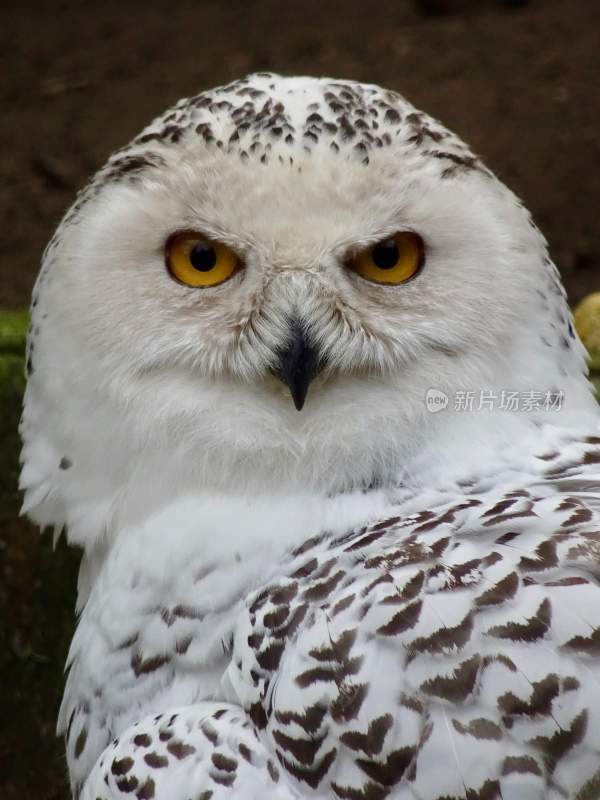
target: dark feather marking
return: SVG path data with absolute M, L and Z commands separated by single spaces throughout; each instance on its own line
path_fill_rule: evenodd
M 249 610 L 252 614 L 256 614 L 262 607 L 266 603 L 269 598 L 269 589 L 264 589 L 257 595 L 252 603 L 249 607 Z
M 564 648 L 574 651 L 585 653 L 588 655 L 596 657 L 600 655 L 600 628 L 595 628 L 589 636 L 578 635 L 573 637 L 563 645 Z
M 341 735 L 340 740 L 353 751 L 362 750 L 367 756 L 374 756 L 381 752 L 386 735 L 393 725 L 393 718 L 391 714 L 386 714 L 375 719 L 370 723 L 366 734 L 354 731 L 350 731 Z
M 238 750 L 240 754 L 247 762 L 252 764 L 252 752 L 245 744 L 241 743 L 238 746 Z
M 231 758 L 219 752 L 212 753 L 211 759 L 215 767 L 220 770 L 228 772 L 233 772 L 236 770 L 238 763 L 235 758 Z
M 279 772 L 277 768 L 271 759 L 267 759 L 267 769 L 272 780 L 276 784 L 279 780 Z
M 304 603 L 296 608 L 286 624 L 280 628 L 277 635 L 283 639 L 289 638 L 293 636 L 301 624 L 303 622 L 308 610 L 308 604 Z
M 324 534 L 317 536 L 313 537 L 307 540 L 301 545 L 292 552 L 292 556 L 296 557 L 305 553 L 312 548 L 317 546 L 322 543 L 325 538 Z
M 260 730 L 266 728 L 268 721 L 265 710 L 260 702 L 256 702 L 250 706 L 247 712 L 255 726 Z
M 170 662 L 171 656 L 166 654 L 164 655 L 157 655 L 144 660 L 140 653 L 136 653 L 132 655 L 131 662 L 131 667 L 136 677 L 138 677 L 143 674 L 148 674 L 157 670 Z
M 442 627 L 428 636 L 417 638 L 404 646 L 412 653 L 417 652 L 439 653 L 451 649 L 455 649 L 460 650 L 465 644 L 469 642 L 473 628 L 473 615 L 470 611 L 456 627 Z
M 524 511 L 504 514 L 491 518 L 482 523 L 484 527 L 491 527 L 511 520 L 532 517 L 537 517 L 536 513 L 529 509 Z
M 517 537 L 521 535 L 521 533 L 512 531 L 503 534 L 495 540 L 495 544 L 507 544 Z
M 399 705 L 400 705 L 417 713 L 421 714 L 424 712 L 424 708 L 423 704 L 419 701 L 417 697 L 408 695 L 402 692 L 398 700 Z
M 397 612 L 388 623 L 378 628 L 376 632 L 381 635 L 390 636 L 395 636 L 415 626 L 419 619 L 422 607 L 422 601 L 419 600 L 408 604 L 404 609 Z
M 541 749 L 544 755 L 544 760 L 549 771 L 553 772 L 557 764 L 565 755 L 583 740 L 587 729 L 588 719 L 587 711 L 583 710 L 573 721 L 569 728 L 559 728 L 551 737 L 536 737 L 529 743 Z
M 343 598 L 336 603 L 331 610 L 331 616 L 336 616 L 351 605 L 354 600 L 356 596 L 354 593 L 352 593 Z
M 416 747 L 406 746 L 390 753 L 385 762 L 376 761 L 357 758 L 355 762 L 370 778 L 385 786 L 392 786 L 400 781 L 414 757 L 416 753 Z
M 576 512 L 563 522 L 561 527 L 568 527 L 591 522 L 593 518 L 593 514 L 592 510 L 582 505 L 581 504 Z
M 173 610 L 173 614 L 177 617 L 186 619 L 190 619 L 203 620 L 206 614 L 200 609 L 192 606 L 186 605 L 176 605 Z
M 345 577 L 346 573 L 342 570 L 337 572 L 327 580 L 316 584 L 305 590 L 303 594 L 303 599 L 310 601 L 326 599 L 341 580 Z
M 511 498 L 506 498 L 496 503 L 493 507 L 482 514 L 482 517 L 492 517 L 500 514 L 505 511 L 517 502 L 518 502 L 518 498 L 513 497 Z
M 162 756 L 155 752 L 144 754 L 144 760 L 148 766 L 156 769 L 161 768 L 167 767 L 169 762 L 167 756 Z
M 281 748 L 292 755 L 297 761 L 304 765 L 310 765 L 314 763 L 316 755 L 327 735 L 326 732 L 317 738 L 306 739 L 302 738 L 293 738 L 276 729 L 272 733 L 274 739 Z
M 556 542 L 551 539 L 548 539 L 538 545 L 535 551 L 535 557 L 521 557 L 519 564 L 519 568 L 524 571 L 539 571 L 552 568 L 558 565 L 558 560 L 556 552 L 557 548 Z
M 394 583 L 394 579 L 389 572 L 384 572 L 376 578 L 364 588 L 361 592 L 361 597 L 367 597 L 372 591 L 376 587 L 383 584 L 388 583 Z
M 549 629 L 551 621 L 551 601 L 547 598 L 542 601 L 535 614 L 524 623 L 510 622 L 503 625 L 494 626 L 486 631 L 486 635 L 492 636 L 503 639 L 509 639 L 513 641 L 519 641 L 532 642 L 544 637 Z
M 193 746 L 186 743 L 177 741 L 179 742 L 170 742 L 167 746 L 168 753 L 169 752 L 179 760 L 182 760 L 195 753 L 197 749 Z
M 84 726 L 81 730 L 76 740 L 74 750 L 74 756 L 76 759 L 80 756 L 84 749 L 87 741 L 88 732 L 86 727 Z
M 541 770 L 534 758 L 529 756 L 507 756 L 504 760 L 502 767 L 502 774 L 507 775 L 513 773 L 519 773 L 524 774 L 529 773 L 540 776 L 542 775 Z
M 155 795 L 155 784 L 152 778 L 148 777 L 144 784 L 140 788 L 136 794 L 137 800 L 152 800 Z
M 265 650 L 261 651 L 256 654 L 256 659 L 259 665 L 265 670 L 270 671 L 274 671 L 278 668 L 285 646 L 283 642 L 276 641 L 278 642 L 272 642 Z
M 397 588 L 396 593 L 385 597 L 378 603 L 381 605 L 392 605 L 405 604 L 406 601 L 412 600 L 419 595 L 423 587 L 425 576 L 424 572 L 418 572 L 406 583 L 402 589 Z
M 298 780 L 307 783 L 311 788 L 316 789 L 329 770 L 336 757 L 337 749 L 332 749 L 311 769 L 303 768 L 287 760 L 282 754 L 278 752 L 278 758 L 287 771 Z
M 298 579 L 306 577 L 312 573 L 318 566 L 318 561 L 316 558 L 312 558 L 304 564 L 290 576 L 294 579 Z
M 214 782 L 220 785 L 231 787 L 234 783 L 236 779 L 237 775 L 234 773 L 226 773 L 209 771 L 209 775 Z
M 529 717 L 539 715 L 547 716 L 551 713 L 553 701 L 560 695 L 560 685 L 558 676 L 552 672 L 540 681 L 532 683 L 532 691 L 529 700 L 525 701 L 516 696 L 512 692 L 508 692 L 498 698 L 498 706 L 505 714 L 510 716 L 521 715 Z
M 336 700 L 331 704 L 330 711 L 332 718 L 337 722 L 348 721 L 356 718 L 365 699 L 369 690 L 368 684 L 347 684 L 342 686 Z
M 219 738 L 218 734 L 214 727 L 207 721 L 203 721 L 199 726 L 201 731 L 211 744 L 214 746 L 218 745 Z
M 596 464 L 600 464 L 600 450 L 593 451 L 587 451 L 584 456 L 582 463 L 584 465 Z M 595 437 L 589 437 L 588 441 L 594 438 Z
M 263 619 L 265 626 L 272 629 L 278 627 L 284 623 L 288 616 L 289 612 L 289 607 L 282 605 L 276 609 L 266 614 Z
M 565 587 L 577 585 L 589 585 L 590 581 L 585 578 L 576 576 L 572 576 L 550 581 L 545 581 L 542 585 L 550 587 Z
M 484 782 L 480 788 L 476 790 L 471 788 L 466 789 L 465 800 L 502 800 L 502 795 L 500 791 L 500 786 L 498 780 L 489 780 L 489 779 Z
M 335 682 L 337 677 L 336 669 L 333 667 L 317 667 L 306 670 L 295 678 L 295 683 L 301 688 L 305 688 L 319 682 Z
M 138 778 L 134 775 L 131 776 L 125 777 L 116 780 L 116 785 L 120 792 L 127 793 L 132 793 L 139 786 Z
M 511 572 L 486 591 L 475 599 L 475 605 L 479 608 L 500 604 L 513 598 L 518 590 L 519 586 L 519 577 L 515 572 Z
M 339 784 L 332 782 L 331 787 L 337 796 L 343 800 L 383 800 L 389 795 L 389 789 L 378 784 L 369 782 L 360 789 L 356 789 L 348 786 L 340 786 Z
M 134 764 L 134 759 L 130 757 L 125 757 L 121 759 L 114 759 L 111 766 L 111 774 L 118 776 L 122 776 L 126 774 L 130 771 Z
M 578 679 L 572 676 L 568 676 L 562 679 L 561 688 L 563 692 L 571 691 L 575 691 L 579 689 L 581 685 Z
M 493 740 L 500 741 L 503 735 L 502 728 L 497 724 L 491 720 L 484 718 L 478 718 L 470 721 L 468 724 L 463 724 L 458 720 L 452 719 L 453 728 L 463 735 L 468 735 L 480 740 Z
M 311 578 L 315 581 L 326 577 L 330 574 L 331 570 L 337 563 L 337 559 L 334 557 L 323 562 Z
M 337 639 L 332 639 L 330 647 L 324 647 L 309 651 L 309 655 L 314 658 L 322 661 L 326 660 L 340 662 L 345 662 L 349 657 L 353 646 L 356 640 L 357 633 L 356 629 L 348 629 L 341 634 Z
M 354 551 L 362 548 L 376 541 L 386 534 L 386 530 L 372 530 L 370 533 L 354 541 L 344 549 L 347 551 Z
M 453 565 L 439 564 L 429 572 L 428 578 L 440 576 L 445 580 L 446 585 L 437 591 L 452 590 L 459 586 L 470 585 L 473 583 L 473 572 L 479 572 L 482 564 L 481 559 L 475 558 L 461 564 Z M 480 578 L 480 574 L 476 577 Z
M 250 648 L 254 650 L 259 650 L 261 647 L 265 637 L 264 633 L 254 632 L 247 637 L 247 643 Z
M 384 520 L 371 527 L 371 531 L 378 531 L 383 529 L 387 529 L 392 527 L 402 520 L 400 516 L 396 516 Z
M 297 593 L 298 589 L 297 583 L 293 582 L 284 587 L 279 587 L 271 592 L 270 598 L 272 603 L 276 605 L 289 603 L 293 600 Z
M 448 676 L 440 676 L 424 681 L 420 688 L 426 694 L 443 698 L 453 702 L 463 702 L 474 690 L 478 672 L 481 662 L 479 656 L 475 656 L 463 662 Z
M 450 537 L 443 537 L 433 544 L 432 543 L 429 547 L 432 555 L 437 558 L 441 557 L 447 548 L 450 542 Z
M 136 643 L 139 638 L 139 633 L 137 633 L 128 638 L 117 645 L 117 649 L 120 650 L 129 649 L 132 645 Z
M 175 649 L 177 654 L 181 655 L 185 655 L 190 645 L 193 640 L 193 636 L 190 635 L 176 641 Z
M 286 711 L 275 711 L 275 718 L 277 722 L 283 725 L 288 725 L 291 723 L 296 723 L 308 733 L 313 734 L 318 730 L 322 723 L 328 708 L 324 705 L 318 703 L 309 707 L 301 714 L 296 712 Z

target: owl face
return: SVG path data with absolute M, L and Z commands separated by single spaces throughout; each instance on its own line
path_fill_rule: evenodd
M 170 376 L 189 385 L 192 392 L 202 384 L 235 386 L 238 402 L 266 404 L 286 416 L 286 424 L 301 426 L 314 410 L 340 401 L 341 386 L 354 386 L 352 401 L 360 408 L 359 386 L 408 390 L 419 374 L 430 380 L 435 365 L 445 372 L 482 369 L 491 350 L 508 353 L 510 342 L 502 338 L 519 312 L 520 297 L 529 280 L 515 241 L 505 236 L 507 198 L 487 176 L 478 173 L 447 182 L 404 152 L 375 154 L 367 165 L 345 160 L 324 147 L 288 163 L 275 160 L 267 165 L 235 159 L 225 153 L 206 153 L 204 143 L 195 141 L 164 175 L 151 175 L 133 184 L 108 185 L 86 207 L 80 222 L 71 229 L 56 290 L 71 307 L 77 332 L 105 380 L 127 384 L 133 396 L 157 379 L 163 386 Z M 313 362 L 307 373 L 315 380 L 298 418 L 282 375 L 294 346 Z M 522 224 L 523 248 L 532 236 Z M 490 302 L 490 282 L 496 287 L 494 302 Z M 194 268 L 203 251 L 208 261 Z
M 53 460 L 92 444 L 99 430 L 110 429 L 116 440 L 111 456 L 125 473 L 134 452 L 171 453 L 193 481 L 227 486 L 232 481 L 291 482 L 333 490 L 395 481 L 416 453 L 427 449 L 444 424 L 427 412 L 425 397 L 431 387 L 449 395 L 473 388 L 556 388 L 582 370 L 582 357 L 571 352 L 572 334 L 563 295 L 546 254 L 545 243 L 519 202 L 450 132 L 391 92 L 354 83 L 258 75 L 180 103 L 109 160 L 73 207 L 47 251 L 34 302 L 33 351 L 29 396 L 44 396 L 57 416 Z

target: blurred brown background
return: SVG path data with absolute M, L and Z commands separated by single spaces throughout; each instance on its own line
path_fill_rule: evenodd
M 76 191 L 112 151 L 180 97 L 256 70 L 330 75 L 380 83 L 394 89 L 456 130 L 523 199 L 546 235 L 573 303 L 600 285 L 600 4 L 595 0 L 436 0 L 381 2 L 308 0 L 304 2 L 189 0 L 133 2 L 65 0 L 61 2 L 4 2 L 0 11 L 0 91 L 2 119 L 0 130 L 0 306 L 26 306 L 44 245 Z M 49 534 L 42 539 L 30 525 L 16 520 L 20 499 L 16 489 L 18 400 L 17 396 L 4 400 L 0 418 L 0 798 L 67 799 L 62 744 L 54 739 L 54 723 L 61 693 L 63 664 L 74 622 L 73 607 L 77 556 L 61 545 L 53 556 Z

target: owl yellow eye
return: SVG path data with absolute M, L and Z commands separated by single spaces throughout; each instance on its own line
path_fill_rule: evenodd
M 167 241 L 165 252 L 166 264 L 172 276 L 178 281 L 190 287 L 211 287 L 222 283 L 234 275 L 240 266 L 239 258 L 232 250 L 222 243 L 209 240 L 197 233 L 187 232 L 173 234 Z
M 417 274 L 424 262 L 424 246 L 422 238 L 413 232 L 406 231 L 397 233 L 393 236 L 374 245 L 368 249 L 358 254 L 350 265 L 353 270 L 365 279 L 379 284 L 396 285 L 404 283 Z

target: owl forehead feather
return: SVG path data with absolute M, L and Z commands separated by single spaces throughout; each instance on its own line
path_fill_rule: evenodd
M 308 78 L 287 78 L 268 73 L 258 73 L 180 101 L 162 116 L 156 119 L 126 147 L 114 154 L 80 199 L 79 205 L 107 184 L 117 182 L 134 182 L 154 168 L 166 166 L 172 155 L 190 147 L 208 151 L 220 151 L 239 158 L 242 162 L 250 160 L 267 165 L 273 161 L 293 166 L 316 150 L 326 149 L 335 157 L 368 166 L 373 153 L 386 148 L 400 147 L 409 155 L 422 156 L 439 167 L 439 176 L 445 180 L 473 170 L 484 171 L 484 167 L 461 140 L 432 118 L 417 110 L 398 94 L 375 86 L 348 81 Z

